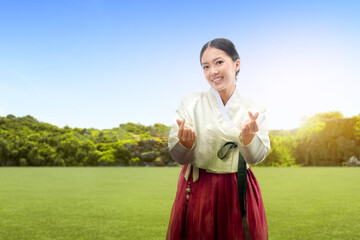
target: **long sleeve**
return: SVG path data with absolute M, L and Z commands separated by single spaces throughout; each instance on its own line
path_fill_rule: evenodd
M 178 142 L 173 146 L 175 147 L 171 148 L 169 152 L 172 158 L 177 162 L 182 165 L 186 164 L 191 162 L 191 161 L 194 157 L 194 151 L 195 143 L 191 149 L 189 149 L 185 148 L 180 142 Z
M 267 126 L 266 119 L 266 110 L 265 108 L 259 113 L 259 117 L 257 121 L 259 127 L 259 131 L 257 132 L 252 140 L 247 146 L 239 145 L 239 150 L 242 155 L 245 159 L 248 164 L 250 164 L 254 165 L 259 163 L 263 161 L 266 157 L 270 151 L 270 141 L 269 139 Z
M 177 124 L 176 119 L 184 119 L 185 117 L 185 123 L 190 126 L 194 128 L 193 122 L 188 112 L 187 107 L 188 104 L 186 96 L 182 99 L 182 100 L 180 105 L 176 112 L 170 132 L 168 142 L 169 152 L 172 158 L 178 163 L 183 165 L 189 163 L 193 160 L 194 156 L 194 150 L 196 145 L 196 141 L 194 144 L 191 149 L 188 149 L 183 146 L 179 141 L 178 136 L 177 138 L 178 130 L 179 128 Z

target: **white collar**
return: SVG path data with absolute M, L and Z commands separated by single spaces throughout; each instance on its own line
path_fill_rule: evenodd
M 229 123 L 230 127 L 234 127 L 234 125 L 229 116 L 227 111 L 231 105 L 232 99 L 233 99 L 235 94 L 237 94 L 238 89 L 237 84 L 235 90 L 232 95 L 227 102 L 225 106 L 224 105 L 219 93 L 214 89 L 212 87 L 213 93 L 214 93 L 217 100 L 219 106 L 223 115 L 227 121 Z

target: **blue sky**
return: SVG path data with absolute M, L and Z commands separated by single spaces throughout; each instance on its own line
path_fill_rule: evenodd
M 159 122 L 170 125 L 183 95 L 195 91 L 205 91 L 209 89 L 199 64 L 199 52 L 204 43 L 216 37 L 227 37 L 235 43 L 241 58 L 241 69 L 238 80 L 241 95 L 262 102 L 268 109 L 268 125 L 270 129 L 288 129 L 300 126 L 302 117 L 321 112 L 340 111 L 347 117 L 360 114 L 360 3 L 356 1 L 201 1 L 100 1 L 14 1 L 0 2 L 0 116 L 11 114 L 18 116 L 32 115 L 39 120 L 61 126 L 107 128 L 117 127 L 120 123 L 133 122 L 149 125 Z

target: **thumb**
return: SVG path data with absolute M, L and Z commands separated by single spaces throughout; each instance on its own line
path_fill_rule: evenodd
M 255 121 L 257 118 L 259 114 L 258 112 L 254 112 L 256 113 L 254 114 L 253 115 L 251 111 L 248 111 L 248 114 L 251 120 Z
M 181 123 L 181 120 L 177 119 L 176 120 L 176 121 L 179 127 L 180 127 Z

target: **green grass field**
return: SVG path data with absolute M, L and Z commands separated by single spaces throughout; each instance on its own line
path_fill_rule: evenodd
M 104 168 L 0 168 L 0 239 L 146 239 L 165 239 L 166 230 L 175 193 L 180 168 L 122 168 L 118 167 Z M 269 228 L 269 239 L 360 239 L 360 168 L 259 168 L 252 168 L 261 186 Z

